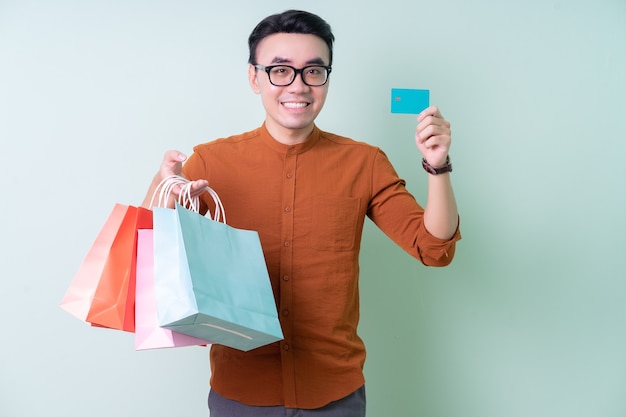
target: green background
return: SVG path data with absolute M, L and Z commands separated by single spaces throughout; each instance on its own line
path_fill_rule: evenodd
M 156 1 L 0 0 L 0 129 L 2 177 L 0 287 L 3 334 L 0 346 L 0 416 L 205 415 L 209 373 L 206 348 L 189 348 L 135 352 L 130 334 L 89 328 L 57 307 L 61 297 L 114 203 L 139 204 L 165 150 L 175 148 L 189 153 L 194 144 L 255 128 L 263 119 L 262 105 L 246 84 L 247 35 L 264 16 L 297 6 L 316 12 L 329 21 L 337 38 L 329 98 L 317 124 L 323 129 L 381 146 L 420 201 L 425 199 L 425 178 L 413 140 L 415 117 L 389 113 L 390 88 L 431 89 L 431 100 L 453 124 L 453 181 L 461 214 L 462 236 L 453 265 L 439 269 L 422 267 L 368 223 L 362 250 L 362 318 L 360 331 L 368 346 L 367 377 L 368 416 L 490 417 L 622 417 L 626 415 L 626 204 L 624 156 L 626 152 L 626 4 L 623 0 L 523 1 L 317 1 L 314 6 L 292 1 Z

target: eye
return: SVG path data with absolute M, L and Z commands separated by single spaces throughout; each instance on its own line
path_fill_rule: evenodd
M 285 75 L 290 73 L 291 72 L 290 68 L 280 66 L 282 67 L 275 67 L 271 69 L 272 74 L 279 75 Z

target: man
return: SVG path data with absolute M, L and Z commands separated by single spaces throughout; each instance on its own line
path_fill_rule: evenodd
M 263 125 L 253 131 L 199 145 L 183 167 L 186 156 L 173 150 L 167 153 L 146 197 L 145 206 L 161 179 L 172 174 L 183 175 L 193 182 L 193 194 L 200 195 L 209 182 L 222 199 L 231 226 L 259 231 L 284 335 L 283 341 L 245 352 L 218 345 L 211 346 L 211 389 L 209 400 L 211 416 L 365 416 L 365 399 L 363 369 L 366 348 L 356 332 L 359 316 L 358 279 L 358 259 L 364 219 L 368 217 L 401 247 L 426 265 L 443 266 L 451 262 L 459 235 L 457 209 L 450 181 L 450 125 L 434 105 L 419 115 L 415 138 L 428 176 L 428 198 L 425 210 L 417 203 L 380 149 L 320 130 L 314 123 L 323 106 L 328 91 L 334 38 L 328 24 L 316 15 L 294 10 L 268 17 L 259 23 L 250 36 L 249 82 L 253 91 L 260 96 L 267 115 Z M 203 211 L 208 208 L 209 198 L 203 201 Z

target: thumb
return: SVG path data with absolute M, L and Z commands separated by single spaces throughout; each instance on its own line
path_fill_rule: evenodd
M 185 154 L 176 150 L 170 150 L 165 153 L 161 166 L 161 172 L 166 175 L 179 175 L 182 171 L 182 163 L 188 158 Z

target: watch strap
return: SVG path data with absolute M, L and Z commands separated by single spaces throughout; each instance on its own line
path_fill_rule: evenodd
M 435 175 L 452 172 L 452 165 L 448 154 L 444 165 L 439 167 L 435 167 L 431 165 L 427 162 L 425 158 L 422 158 L 422 166 L 426 172 L 430 174 Z

